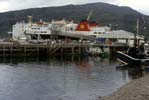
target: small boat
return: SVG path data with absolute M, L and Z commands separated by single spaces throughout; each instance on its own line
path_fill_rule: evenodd
M 131 56 L 129 56 L 129 55 L 119 51 L 118 52 L 117 50 L 116 55 L 117 60 L 127 65 L 144 65 L 149 64 L 149 59 L 141 59 L 135 58 Z
M 88 51 L 91 56 L 97 56 L 101 55 L 102 51 L 100 47 L 93 47 L 89 48 L 89 51 Z

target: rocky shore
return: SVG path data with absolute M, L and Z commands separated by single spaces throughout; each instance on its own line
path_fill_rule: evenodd
M 149 75 L 145 75 L 144 77 L 137 79 L 134 80 L 124 86 L 125 87 L 120 88 L 120 89 L 109 96 L 100 97 L 99 100 L 149 100 Z

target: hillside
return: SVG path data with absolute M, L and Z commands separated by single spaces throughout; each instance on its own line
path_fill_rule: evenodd
M 114 5 L 103 3 L 91 3 L 93 4 L 75 5 L 71 5 L 56 7 L 35 8 L 16 11 L 7 12 L 3 13 L 0 13 L 0 36 L 7 36 L 7 32 L 10 31 L 11 31 L 12 25 L 16 23 L 18 21 L 27 21 L 27 16 L 31 15 L 32 16 L 34 17 L 34 21 L 36 21 L 42 19 L 45 21 L 49 21 L 53 19 L 62 19 L 64 18 L 68 20 L 74 20 L 74 22 L 78 22 L 83 19 L 86 19 L 90 11 L 93 10 L 93 14 L 90 19 L 90 21 L 95 21 L 100 25 L 105 25 L 112 24 L 112 26 L 116 26 L 114 25 L 118 24 L 120 29 L 124 29 L 133 32 L 135 32 L 136 28 L 136 21 L 138 16 L 141 19 L 140 24 L 140 26 L 143 27 L 143 22 L 142 16 L 145 16 L 145 18 L 147 21 L 149 20 L 148 16 L 146 16 L 128 7 L 122 7 Z M 146 30 L 147 31 L 149 31 L 148 26 Z M 149 26 L 148 22 L 147 24 L 145 25 Z M 141 27 L 140 32 L 142 31 L 142 28 Z M 146 35 L 148 35 L 146 31 Z

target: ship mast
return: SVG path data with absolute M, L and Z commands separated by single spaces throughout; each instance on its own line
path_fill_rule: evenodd
M 90 18 L 93 12 L 92 10 L 91 10 L 86 20 L 89 21 Z

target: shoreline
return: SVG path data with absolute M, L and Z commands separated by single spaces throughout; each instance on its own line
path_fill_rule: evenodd
M 141 78 L 130 81 L 130 82 L 119 89 L 115 92 L 108 96 L 99 97 L 99 100 L 149 100 L 149 75 L 146 75 L 142 77 Z

